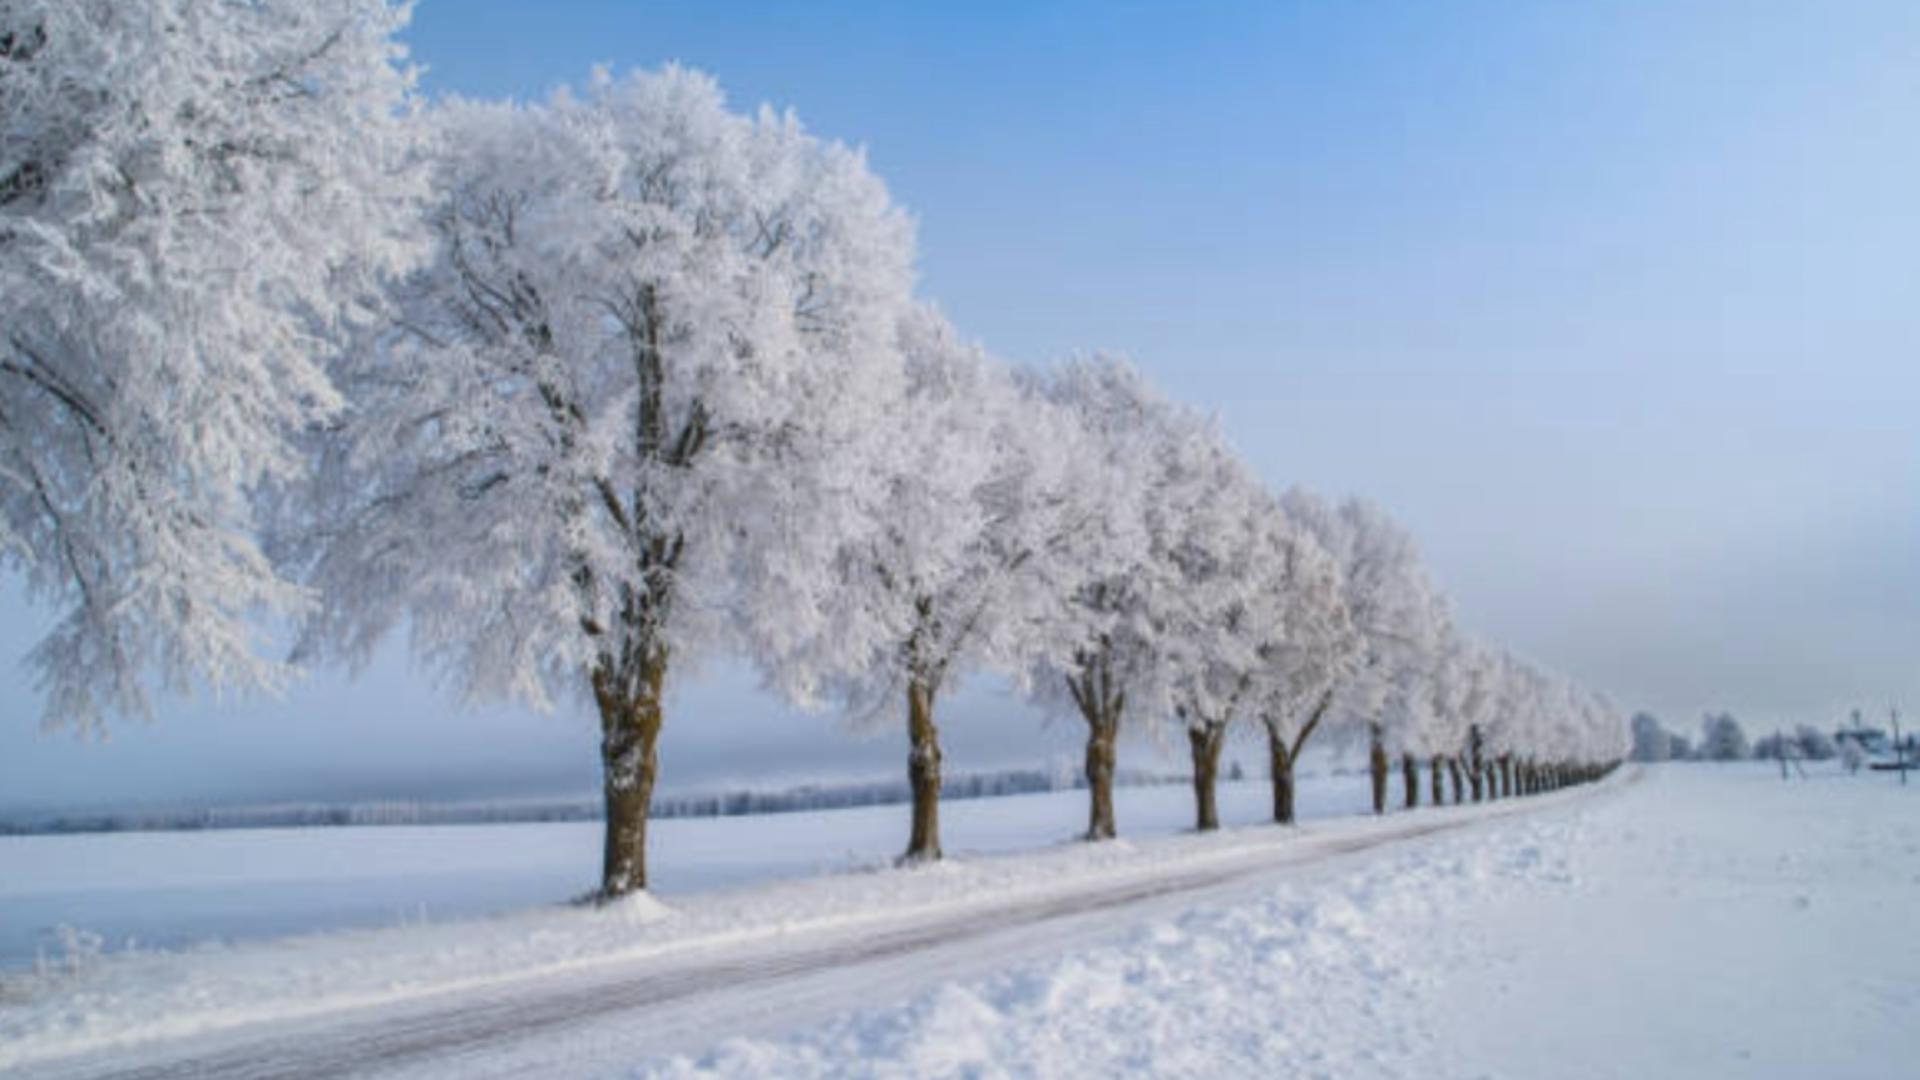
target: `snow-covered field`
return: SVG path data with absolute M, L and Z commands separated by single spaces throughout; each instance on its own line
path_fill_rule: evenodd
M 404 827 L 400 826 L 0 837 L 0 970 L 23 970 L 67 954 L 62 926 L 82 932 L 107 952 L 227 943 L 338 928 L 394 926 L 503 912 L 566 900 L 596 884 L 602 831 L 598 822 L 556 824 Z M 652 877 L 656 894 L 669 897 L 815 874 L 883 866 L 904 846 L 909 812 L 905 805 L 749 817 L 657 821 L 652 828 Z M 944 838 L 950 854 L 1001 853 L 1060 843 L 1085 826 L 1085 793 L 1069 792 L 949 802 L 942 808 Z M 1166 836 L 1191 826 L 1192 796 L 1188 786 L 1125 787 L 1116 791 L 1117 813 L 1126 836 Z M 1367 797 L 1363 776 L 1305 778 L 1299 812 L 1308 819 L 1361 812 Z M 1221 784 L 1221 812 L 1226 823 L 1263 821 L 1271 805 L 1264 780 Z
M 1669 766 L 1540 799 L 1311 823 L 964 858 L 947 867 L 800 878 L 601 911 L 550 908 L 488 919 L 330 933 L 226 948 L 104 958 L 0 983 L 0 1070 L 84 1076 L 140 1064 L 174 1075 L 242 1075 L 264 1068 L 419 1075 L 876 1076 L 1594 1076 L 1906 1076 L 1912 1056 L 1902 1039 L 1919 1021 L 1920 787 L 1904 790 L 1882 775 L 1783 783 L 1763 766 Z
M 1822 775 L 1786 785 L 1766 766 L 1663 766 L 1614 795 L 1492 830 L 1448 838 L 1378 859 L 1334 881 L 1278 886 L 1247 902 L 1204 906 L 1132 929 L 1095 948 L 928 990 L 903 1003 L 848 1013 L 817 1029 L 779 1039 L 733 1040 L 702 1053 L 641 1062 L 636 1073 L 661 1076 L 960 1075 L 1087 1076 L 1123 1074 L 1462 1077 L 1887 1077 L 1915 1075 L 1920 976 L 1920 788 L 1901 789 L 1887 778 Z

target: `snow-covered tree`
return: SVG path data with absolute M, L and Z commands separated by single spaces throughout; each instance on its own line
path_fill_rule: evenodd
M 1714 761 L 1745 760 L 1751 756 L 1751 750 L 1747 736 L 1738 721 L 1729 713 L 1722 712 L 1717 714 L 1707 714 L 1702 720 L 1702 733 L 1697 753 L 1701 760 Z
M 1431 588 L 1422 588 L 1419 601 L 1426 609 L 1408 623 L 1415 636 L 1406 640 L 1381 678 L 1384 684 L 1378 719 L 1381 742 L 1390 759 L 1398 757 L 1402 778 L 1404 807 L 1411 809 L 1418 805 L 1420 765 L 1452 745 L 1454 734 L 1448 717 L 1439 709 L 1438 685 L 1454 631 L 1444 596 Z
M 1196 829 L 1217 829 L 1216 779 L 1221 751 L 1232 725 L 1246 715 L 1264 667 L 1262 647 L 1285 636 L 1285 594 L 1274 589 L 1275 559 L 1285 559 L 1274 531 L 1286 526 L 1267 492 L 1219 437 L 1216 427 L 1191 414 L 1174 413 L 1158 434 L 1161 465 L 1147 515 L 1152 561 L 1163 570 L 1151 579 L 1162 585 L 1147 600 L 1169 675 L 1173 707 L 1185 729 L 1191 754 L 1196 802 Z
M 1447 801 L 1447 767 L 1465 737 L 1466 725 L 1464 715 L 1475 687 L 1475 667 L 1484 655 L 1484 649 L 1450 620 L 1440 627 L 1427 686 L 1429 799 L 1435 806 Z
M 1265 532 L 1269 548 L 1259 561 L 1255 587 L 1279 603 L 1269 606 L 1268 631 L 1259 644 L 1260 662 L 1251 704 L 1268 738 L 1273 819 L 1282 825 L 1294 822 L 1294 768 L 1302 748 L 1332 708 L 1336 690 L 1352 677 L 1362 657 L 1364 643 L 1352 621 L 1340 566 L 1309 530 L 1300 528 L 1276 502 L 1276 519 Z
M 1506 653 L 1496 688 L 1493 707 L 1479 731 L 1480 769 L 1490 799 L 1512 794 L 1512 755 L 1534 747 L 1546 732 L 1559 727 L 1565 734 L 1568 747 L 1582 745 L 1586 738 L 1583 726 L 1587 717 L 1571 683 Z
M 1445 765 L 1453 800 L 1457 803 L 1468 797 L 1464 774 L 1470 768 L 1472 748 L 1494 706 L 1501 669 L 1501 655 L 1490 646 L 1457 634 L 1443 648 L 1436 698 L 1437 710 L 1445 718 L 1450 737 L 1444 747 Z
M 1472 799 L 1494 799 L 1500 797 L 1499 759 L 1517 742 L 1528 742 L 1542 748 L 1559 728 L 1549 720 L 1561 720 L 1560 714 L 1551 711 L 1556 703 L 1546 703 L 1538 697 L 1541 685 L 1525 660 L 1504 649 L 1491 651 L 1487 672 L 1485 707 L 1467 732 L 1463 756 Z
M 912 230 L 857 153 L 807 136 L 790 116 L 732 114 L 708 77 L 674 68 L 616 79 L 600 73 L 583 95 L 561 93 L 545 106 L 451 103 L 440 114 L 438 259 L 402 290 L 403 320 L 342 370 L 352 408 L 322 450 L 321 482 L 305 507 L 308 569 L 330 604 L 307 625 L 307 646 L 363 658 L 382 634 L 406 619 L 417 651 L 471 698 L 513 698 L 544 706 L 563 693 L 591 700 L 599 715 L 607 834 L 600 895 L 610 898 L 646 887 L 645 835 L 667 679 L 723 647 L 763 660 L 769 683 L 800 701 L 873 653 L 873 641 L 841 629 L 847 603 L 828 568 L 868 528 L 885 493 L 879 458 L 901 390 L 898 321 L 910 302 Z
M 1053 708 L 1069 706 L 1088 726 L 1085 766 L 1090 800 L 1088 840 L 1115 836 L 1112 794 L 1117 737 L 1124 718 L 1139 717 L 1153 724 L 1168 708 L 1168 668 L 1149 604 L 1164 587 L 1165 562 L 1154 560 L 1145 516 L 1160 474 L 1156 436 L 1175 407 L 1155 391 L 1131 365 L 1110 357 L 1073 360 L 1032 379 L 1032 391 L 1061 408 L 1071 419 L 1077 434 L 1069 448 L 1071 461 L 1057 533 L 1045 549 L 1043 573 L 1050 602 L 1037 629 L 1028 683 L 1038 703 Z
M 1655 716 L 1643 711 L 1635 714 L 1631 720 L 1633 745 L 1631 755 L 1634 761 L 1654 763 L 1668 760 L 1672 752 L 1672 742 L 1670 734 Z
M 1366 736 L 1377 809 L 1383 809 L 1387 766 L 1384 731 L 1378 714 L 1397 671 L 1431 664 L 1444 611 L 1420 563 L 1412 536 L 1373 504 L 1349 498 L 1336 506 L 1297 488 L 1284 495 L 1281 502 L 1290 519 L 1312 536 L 1340 567 L 1343 601 L 1361 646 L 1350 677 L 1332 685 L 1332 696 L 1317 708 L 1336 721 L 1337 742 Z
M 865 616 L 880 626 L 858 631 L 879 644 L 877 655 L 847 675 L 843 692 L 868 719 L 905 697 L 909 740 L 908 772 L 914 798 L 907 861 L 940 857 L 938 818 L 942 757 L 934 711 L 941 693 L 971 669 L 985 668 L 1017 675 L 1030 653 L 1046 600 L 1046 549 L 1062 533 L 1073 431 L 1068 415 L 1045 400 L 1022 391 L 1010 372 L 959 338 L 942 317 L 924 306 L 910 311 L 900 330 L 908 386 L 891 423 L 909 434 L 885 463 L 887 492 L 875 510 L 878 527 L 842 552 L 836 564 L 844 595 L 860 600 L 850 618 Z
M 1823 761 L 1832 759 L 1838 754 L 1838 750 L 1831 736 L 1808 724 L 1796 725 L 1794 739 L 1798 744 L 1802 755 L 1806 760 Z
M 339 406 L 321 361 L 340 331 L 365 320 L 382 275 L 409 268 L 423 252 L 417 214 L 425 180 L 410 151 L 410 80 L 394 38 L 405 11 L 382 0 L 0 0 L 0 289 L 8 314 L 0 333 L 0 564 L 23 570 L 30 593 L 62 609 L 58 623 L 30 654 L 51 723 L 96 731 L 109 714 L 147 715 L 150 687 L 273 687 L 286 669 L 259 654 L 260 616 L 301 612 L 308 596 L 278 575 L 258 547 L 251 494 L 258 483 L 293 476 L 300 462 L 291 436 Z

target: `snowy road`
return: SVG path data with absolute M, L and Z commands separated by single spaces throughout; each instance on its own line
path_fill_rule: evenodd
M 907 881 L 904 904 L 851 900 L 859 914 L 794 921 L 757 935 L 730 930 L 702 933 L 695 927 L 642 954 L 465 980 L 449 991 L 428 982 L 408 993 L 380 995 L 357 1007 L 349 994 L 308 1014 L 250 1022 L 245 1011 L 174 1029 L 159 1023 L 125 1041 L 108 1034 L 105 1048 L 20 1062 L 24 1075 L 52 1077 L 274 1077 L 343 1074 L 501 1075 L 543 1070 L 604 1071 L 650 1055 L 694 1051 L 729 1036 L 778 1034 L 852 1007 L 903 997 L 934 983 L 984 973 L 1018 960 L 1063 952 L 1204 900 L 1226 900 L 1271 884 L 1341 869 L 1385 846 L 1413 844 L 1432 836 L 1587 797 L 1592 789 L 1539 799 L 1308 826 L 1290 834 L 1270 829 L 1233 830 L 1219 837 L 1179 837 L 1138 853 L 1121 846 L 1113 856 L 1091 863 L 1079 852 L 1061 851 L 988 862 L 1024 864 L 1000 882 L 956 880 L 953 898 L 929 903 L 926 894 L 943 892 L 943 869 L 866 877 Z

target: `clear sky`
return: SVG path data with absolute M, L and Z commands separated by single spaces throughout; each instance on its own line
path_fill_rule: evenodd
M 408 38 L 429 92 L 537 98 L 604 62 L 620 69 L 677 60 L 715 73 L 737 104 L 791 106 L 814 131 L 860 145 L 920 223 L 923 284 L 965 331 L 1016 362 L 1099 348 L 1130 354 L 1172 395 L 1217 413 L 1231 439 L 1270 481 L 1371 496 L 1411 525 L 1468 627 L 1685 726 L 1705 708 L 1730 708 L 1759 728 L 1903 702 L 1920 713 L 1920 3 L 1810 2 L 1066 4 L 599 3 L 421 0 Z M 595 781 L 593 722 L 585 714 L 458 710 L 394 648 L 357 682 L 325 673 L 277 701 L 165 706 L 155 726 L 125 728 L 103 747 L 34 733 L 39 704 L 17 665 L 0 678 L 0 805 L 323 797 L 440 797 L 584 789 Z M 740 674 L 719 669 L 678 693 L 662 741 L 666 786 L 895 770 L 905 754 L 898 731 L 855 741 L 826 718 L 795 717 L 755 694 Z M 1073 754 L 1076 734 L 981 686 L 947 708 L 950 770 Z M 0 664 L 22 655 L 45 622 L 5 583 Z

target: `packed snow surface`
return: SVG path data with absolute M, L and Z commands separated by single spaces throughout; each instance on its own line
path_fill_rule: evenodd
M 0 984 L 0 1068 L 66 1076 L 169 1062 L 179 1075 L 272 1062 L 310 1071 L 387 1071 L 420 1076 L 539 1074 L 669 1077 L 1255 1075 L 1436 1077 L 1903 1076 L 1910 1059 L 1898 1037 L 1920 1020 L 1920 941 L 1910 917 L 1920 890 L 1920 793 L 1878 775 L 1783 782 L 1764 766 L 1677 766 L 1620 775 L 1602 785 L 1542 798 L 1333 821 L 968 858 L 935 869 L 841 874 L 591 911 L 548 910 L 484 920 L 325 934 L 221 949 L 98 958 Z

